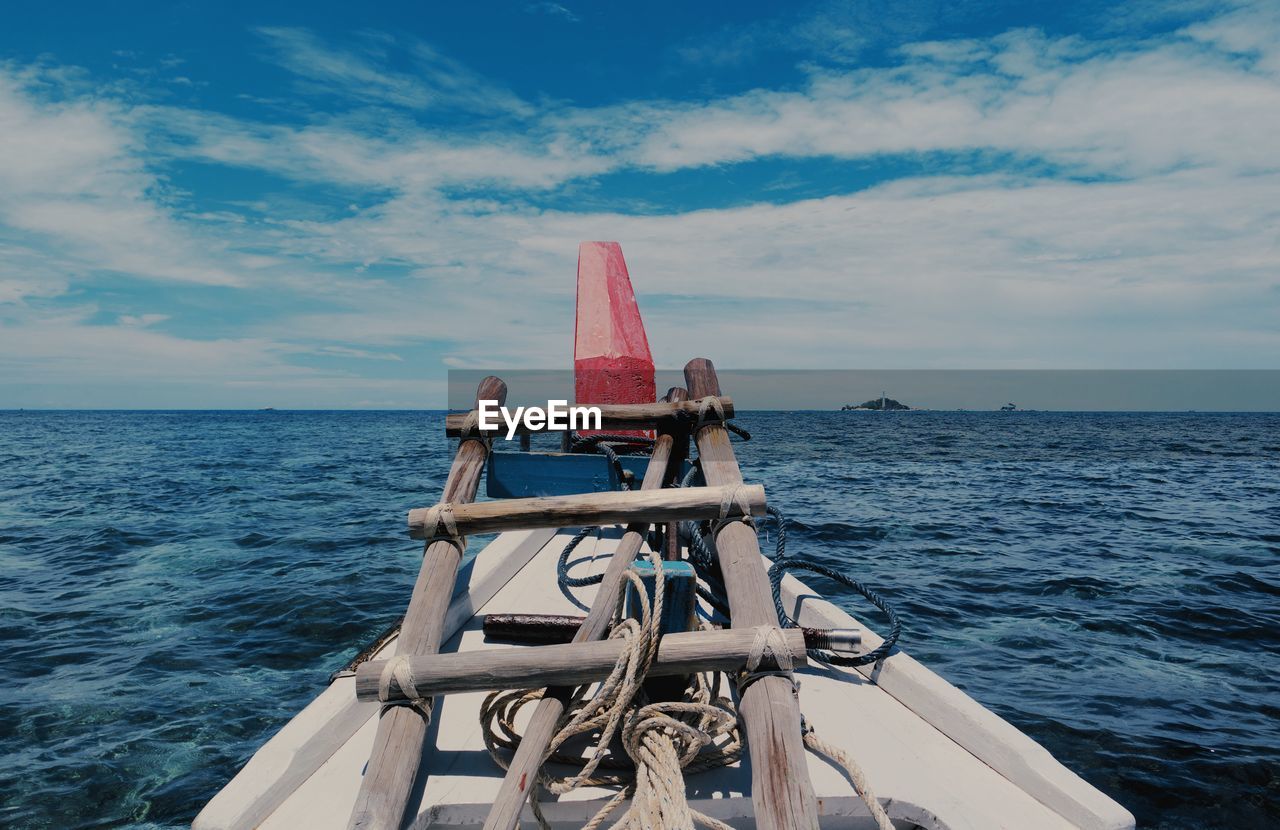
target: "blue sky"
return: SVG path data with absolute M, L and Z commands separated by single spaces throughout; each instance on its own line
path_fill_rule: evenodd
M 724 366 L 774 368 L 1280 368 L 1280 4 L 1191 3 L 895 2 L 591 4 L 322 3 L 21 4 L 0 27 L 0 407 L 403 407 L 441 404 L 448 367 L 567 367 L 571 358 L 574 269 L 580 239 L 614 239 L 623 243 L 659 364 L 675 367 L 699 353 Z

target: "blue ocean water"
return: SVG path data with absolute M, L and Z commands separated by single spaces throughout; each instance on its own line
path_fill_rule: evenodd
M 793 521 L 787 550 L 845 568 L 893 601 L 906 621 L 901 646 L 1049 748 L 1062 761 L 1131 809 L 1146 828 L 1268 827 L 1280 824 L 1280 414 L 861 413 L 748 413 L 738 419 L 756 438 L 737 447 L 744 470 Z M 0 421 L 0 825 L 19 828 L 180 827 L 368 638 L 402 612 L 419 562 L 419 546 L 402 533 L 404 509 L 432 501 L 442 485 L 449 454 L 436 412 L 2 412 Z M 870 623 L 877 612 L 817 577 L 805 579 Z

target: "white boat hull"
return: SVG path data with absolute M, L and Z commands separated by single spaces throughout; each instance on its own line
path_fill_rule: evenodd
M 1135 826 L 1127 810 L 1057 762 L 1045 749 L 905 654 L 897 653 L 878 666 L 856 671 L 813 664 L 799 672 L 801 709 L 820 736 L 853 754 L 895 825 L 950 830 L 1067 830 L 1121 830 Z M 197 817 L 195 829 L 345 828 L 369 756 L 377 724 L 378 704 L 356 703 L 353 677 L 340 677 L 269 740 Z M 486 643 L 480 628 L 481 614 L 503 612 L 574 614 L 590 603 L 595 587 L 578 589 L 572 598 L 558 591 L 555 562 L 568 536 L 547 531 L 503 533 L 464 568 L 447 618 L 445 652 L 510 646 Z M 481 827 L 503 777 L 484 749 L 477 713 L 484 694 L 461 694 L 438 698 L 422 768 L 429 772 L 416 800 L 414 827 Z M 687 778 L 688 801 L 695 809 L 744 828 L 754 827 L 747 759 L 736 765 Z M 807 759 L 824 829 L 874 827 L 868 812 L 841 771 L 811 753 Z M 878 645 L 878 636 L 789 576 L 783 583 L 784 601 L 802 625 L 829 628 L 860 627 L 868 647 Z M 555 826 L 579 827 L 612 791 L 586 787 L 556 801 L 548 797 L 543 810 Z M 575 576 L 603 571 L 614 542 L 587 539 L 575 553 Z M 394 639 L 377 656 L 394 655 Z M 526 826 L 535 826 L 526 807 Z

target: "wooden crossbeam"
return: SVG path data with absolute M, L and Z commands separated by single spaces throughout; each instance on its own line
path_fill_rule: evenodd
M 471 504 L 443 504 L 433 508 L 418 508 L 408 512 L 409 532 L 417 539 L 428 535 L 469 534 L 549 527 L 573 527 L 636 523 L 658 523 L 715 519 L 727 511 L 728 517 L 761 516 L 765 513 L 765 492 L 761 485 L 735 485 L 722 487 L 695 487 L 642 491 L 612 491 L 571 495 L 498 500 Z
M 413 676 L 412 688 L 404 689 L 392 674 L 388 679 L 387 703 L 433 696 L 513 688 L 579 685 L 604 679 L 614 667 L 626 644 L 618 639 L 562 644 L 473 651 L 409 658 L 407 674 Z M 667 634 L 662 638 L 656 660 L 647 673 L 651 676 L 673 676 L 705 671 L 736 671 L 746 664 L 757 635 L 751 628 Z M 355 686 L 358 699 L 365 701 L 379 700 L 382 675 L 389 661 L 368 661 L 357 668 Z M 780 632 L 795 665 L 806 665 L 806 640 L 804 631 L 797 628 Z
M 677 400 L 643 404 L 603 404 L 593 405 L 600 409 L 602 421 L 601 430 L 631 430 L 660 427 L 664 421 L 681 416 L 696 417 L 702 411 L 706 419 L 719 418 L 720 414 L 709 402 L 704 404 L 702 400 L 682 400 Z M 478 429 L 478 413 L 474 410 L 470 413 L 454 413 L 446 416 L 446 435 L 450 437 L 460 437 L 469 417 L 476 416 Z M 733 400 L 727 396 L 716 396 L 726 419 L 734 415 Z M 506 434 L 507 428 L 500 415 L 491 420 L 496 423 L 485 434 Z M 522 434 L 530 432 L 522 423 L 517 432 Z M 545 428 L 532 431 L 546 431 Z

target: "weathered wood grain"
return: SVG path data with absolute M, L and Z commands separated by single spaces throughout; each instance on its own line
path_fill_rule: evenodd
M 758 830 L 818 830 L 817 806 L 807 767 L 801 731 L 800 710 L 793 686 L 785 677 L 763 677 L 745 689 L 738 704 L 751 760 L 753 805 Z M 716 535 L 715 546 L 735 629 L 778 624 L 755 529 L 744 521 L 724 523 Z M 734 486 L 743 481 L 726 428 L 718 424 L 705 426 L 694 435 L 703 474 L 709 486 Z M 695 397 L 720 394 L 715 368 L 707 359 L 696 359 L 687 364 L 684 371 L 688 392 Z
M 385 702 L 400 702 L 421 697 L 514 688 L 579 685 L 601 680 L 613 669 L 626 644 L 620 639 L 587 642 L 482 650 L 409 658 L 409 669 L 415 681 L 411 689 L 404 688 L 392 677 Z M 728 629 L 667 634 L 661 641 L 655 662 L 648 672 L 650 676 L 686 675 L 698 671 L 737 671 L 745 665 L 757 635 L 753 629 Z M 379 700 L 381 677 L 389 661 L 369 661 L 356 668 L 356 697 L 363 701 Z M 783 630 L 782 636 L 796 666 L 806 663 L 806 634 L 799 628 Z
M 759 485 L 736 485 L 724 487 L 697 487 L 632 491 L 611 491 L 570 495 L 498 500 L 469 504 L 455 503 L 450 510 L 457 534 L 463 535 L 545 527 L 568 527 L 716 519 L 727 503 L 729 516 L 764 515 L 766 506 L 764 488 Z M 429 519 L 431 508 L 417 508 L 408 512 L 408 523 L 411 535 L 421 539 Z M 435 525 L 436 533 L 446 532 L 442 522 Z
M 528 797 L 528 787 L 536 785 L 537 773 L 572 691 L 572 687 L 548 687 L 543 698 L 536 707 L 485 822 L 484 830 L 512 830 L 518 823 L 521 811 Z M 644 543 L 649 526 L 649 522 L 638 522 L 628 526 L 609 563 L 588 615 L 574 638 L 575 643 L 597 641 L 605 636 L 616 609 L 625 573 Z M 673 440 L 671 434 L 658 435 L 641 487 L 641 491 L 660 490 L 671 462 Z
M 659 425 L 660 434 L 669 434 L 673 440 L 672 459 L 664 479 L 664 487 L 675 487 L 689 453 L 689 430 L 687 422 L 683 422 L 676 419 L 669 419 Z M 663 558 L 668 561 L 677 561 L 682 557 L 677 522 L 668 522 L 664 531 L 664 548 L 662 552 Z M 666 394 L 664 399 L 669 402 L 680 403 L 688 400 L 688 391 L 682 387 L 671 387 Z
M 418 772 L 429 719 L 417 709 L 409 707 L 389 707 L 381 713 L 373 748 L 348 825 L 349 830 L 399 830 Z M 453 592 L 462 553 L 460 546 L 446 539 L 426 544 L 423 563 L 414 586 L 397 645 L 397 655 L 419 656 L 438 652 L 446 613 Z M 488 452 L 487 446 L 480 441 L 468 440 L 460 444 L 446 481 L 442 501 L 458 504 L 470 502 L 474 498 Z M 506 400 L 506 386 L 500 379 L 491 376 L 481 380 L 475 400 Z

